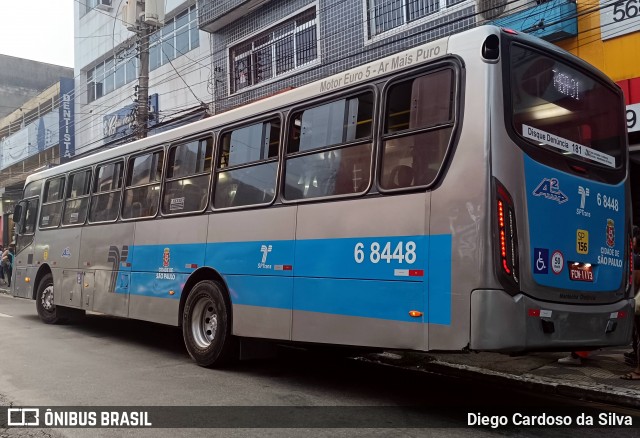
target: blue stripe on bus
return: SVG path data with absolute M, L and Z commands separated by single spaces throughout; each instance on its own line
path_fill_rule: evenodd
M 300 240 L 296 242 L 294 271 L 296 276 L 305 277 L 319 277 L 388 280 L 398 280 L 424 282 L 427 266 L 427 248 L 429 236 L 400 236 L 398 237 L 378 237 L 356 238 Z M 423 275 L 408 276 L 402 275 L 396 270 L 423 270 Z
M 174 299 L 180 299 L 182 290 L 190 274 L 179 274 L 181 273 L 170 274 L 150 272 L 132 272 L 131 277 L 131 282 L 130 291 L 131 295 L 138 295 L 159 298 Z M 159 274 L 163 278 L 158 278 Z M 173 291 L 173 296 L 169 293 Z
M 134 254 L 130 259 L 131 265 L 131 269 L 138 271 L 174 273 L 179 272 L 191 272 L 195 269 L 186 268 L 187 265 L 193 265 L 202 266 L 205 259 L 205 252 L 206 248 L 205 244 L 198 243 L 196 244 L 178 244 L 156 245 L 142 245 L 130 247 L 129 251 Z
M 313 278 L 294 278 L 293 310 L 390 320 L 410 322 L 423 322 L 423 318 L 413 318 L 408 315 L 410 310 L 424 311 L 424 287 L 423 283 L 406 282 Z
M 189 264 L 214 267 L 225 278 L 234 304 L 298 310 L 414 322 L 419 321 L 448 325 L 451 320 L 451 268 L 452 240 L 450 235 L 414 236 L 273 241 L 153 245 L 143 245 L 130 248 L 133 253 L 130 294 L 179 300 L 184 284 L 195 267 L 189 268 Z M 407 314 L 411 309 L 425 313 L 423 318 L 412 318 Z
M 237 304 L 284 309 L 291 309 L 292 305 L 292 300 L 293 278 L 289 277 L 263 276 L 223 275 L 228 288 L 232 303 Z
M 428 299 L 428 322 L 435 324 L 450 325 L 451 321 L 451 297 L 452 257 L 452 239 L 451 235 L 434 235 L 430 237 L 430 249 L 428 285 L 429 295 L 424 299 Z
M 220 273 L 239 275 L 259 275 L 292 276 L 292 270 L 283 267 L 292 267 L 294 263 L 294 249 L 296 242 L 292 240 L 280 240 L 268 241 L 207 243 L 205 265 L 215 267 Z

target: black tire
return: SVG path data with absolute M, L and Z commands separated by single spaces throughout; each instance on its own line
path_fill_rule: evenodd
M 60 310 L 54 303 L 53 280 L 52 274 L 49 273 L 45 275 L 39 283 L 36 298 L 36 304 L 38 315 L 43 322 L 49 324 L 56 324 L 64 322 L 66 319 L 61 314 Z
M 239 354 L 238 339 L 231 335 L 231 317 L 230 307 L 224 296 L 223 290 L 219 283 L 207 279 L 196 284 L 187 298 L 184 308 L 182 319 L 183 338 L 188 352 L 197 364 L 204 367 L 220 367 L 228 365 L 236 361 Z

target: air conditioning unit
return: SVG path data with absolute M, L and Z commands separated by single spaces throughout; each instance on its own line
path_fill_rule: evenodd
M 541 0 L 477 0 L 477 9 L 479 13 L 478 20 L 480 24 L 510 15 L 514 13 L 520 12 L 538 5 Z
M 110 11 L 112 8 L 112 1 L 114 0 L 98 0 L 96 5 L 96 9 L 102 9 L 100 10 Z

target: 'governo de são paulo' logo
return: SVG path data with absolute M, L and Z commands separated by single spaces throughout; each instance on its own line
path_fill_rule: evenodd
M 533 196 L 542 196 L 548 199 L 558 202 L 558 204 L 562 204 L 568 201 L 568 197 L 559 189 L 559 181 L 555 178 L 544 178 L 536 188 L 533 192 Z

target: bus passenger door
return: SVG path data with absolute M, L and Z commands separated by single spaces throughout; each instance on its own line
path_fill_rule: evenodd
M 17 235 L 16 238 L 16 246 L 14 258 L 14 278 L 12 278 L 13 291 L 13 295 L 25 298 L 31 298 L 31 292 L 32 282 L 27 283 L 25 279 L 29 277 L 35 278 L 35 271 L 38 267 L 34 265 L 34 236 L 39 200 L 38 196 L 33 198 L 25 199 L 19 203 L 19 210 L 14 218 Z

